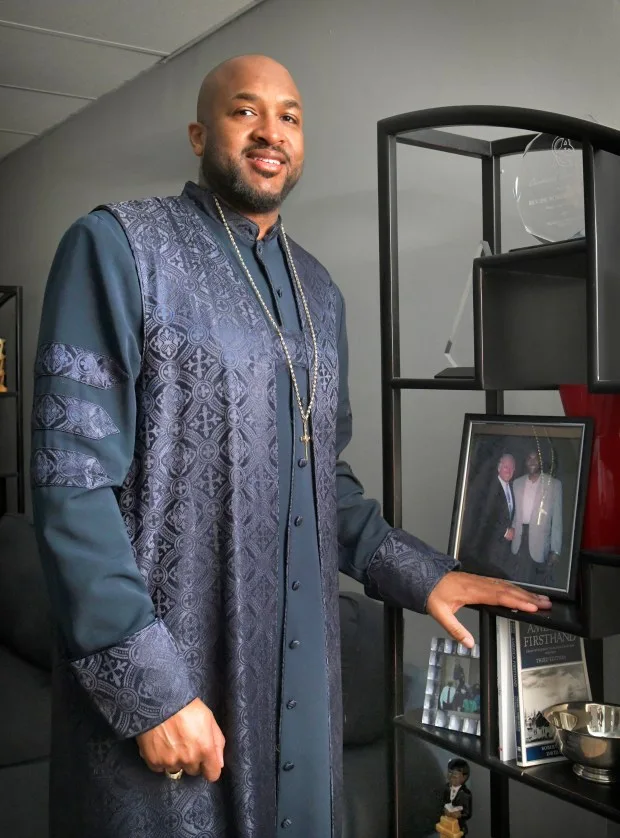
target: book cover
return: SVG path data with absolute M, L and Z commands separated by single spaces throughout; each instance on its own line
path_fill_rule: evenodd
M 587 669 L 583 639 L 569 633 L 521 622 L 511 621 L 511 631 L 513 690 L 515 709 L 515 737 L 518 766 L 529 766 L 563 759 L 554 738 L 555 730 L 545 719 L 542 712 L 549 707 L 557 703 L 572 701 L 591 700 L 591 692 Z

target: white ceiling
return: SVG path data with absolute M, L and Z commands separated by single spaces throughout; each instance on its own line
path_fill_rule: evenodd
M 28 141 L 156 63 L 164 60 L 218 28 L 260 0 L 0 0 L 0 159 Z

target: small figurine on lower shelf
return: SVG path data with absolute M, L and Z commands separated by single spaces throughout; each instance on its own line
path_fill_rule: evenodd
M 4 350 L 5 344 L 5 340 L 0 338 L 0 392 L 7 392 L 7 388 L 5 384 L 6 377 L 5 370 L 5 355 Z
M 449 762 L 447 780 L 442 797 L 443 807 L 439 822 L 435 828 L 437 833 L 442 836 L 451 836 L 451 838 L 461 838 L 468 834 L 467 821 L 471 816 L 472 810 L 472 793 L 466 785 L 470 775 L 470 766 L 464 759 L 454 758 Z

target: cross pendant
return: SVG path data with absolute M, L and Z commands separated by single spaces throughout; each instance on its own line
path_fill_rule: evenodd
M 537 524 L 540 525 L 542 516 L 545 515 L 545 517 L 548 513 L 541 505 L 539 509 L 537 521 Z
M 309 444 L 311 440 L 311 436 L 308 433 L 308 426 L 307 422 L 303 422 L 303 434 L 300 438 L 300 442 L 304 443 L 305 449 L 305 456 L 306 460 L 309 460 Z

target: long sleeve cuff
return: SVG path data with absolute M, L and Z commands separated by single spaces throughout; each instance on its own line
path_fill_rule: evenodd
M 70 663 L 73 672 L 96 706 L 120 738 L 130 738 L 157 726 L 192 701 L 197 695 L 191 684 L 185 664 L 173 637 L 163 622 L 157 619 L 146 627 L 126 638 L 123 642 Z
M 392 529 L 383 541 L 373 556 L 367 568 L 367 578 L 365 589 L 368 596 L 379 599 L 392 606 L 405 608 L 421 613 L 425 613 L 428 598 L 434 587 L 446 573 L 459 567 L 458 561 L 434 549 L 416 537 L 400 529 Z

